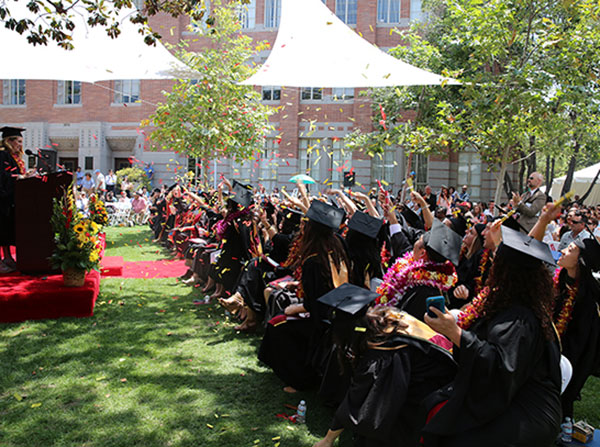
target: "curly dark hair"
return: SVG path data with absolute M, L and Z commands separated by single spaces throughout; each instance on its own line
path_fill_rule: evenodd
M 516 260 L 509 252 L 509 248 L 501 247 L 497 252 L 486 284 L 489 288 L 490 292 L 487 298 L 484 311 L 484 317 L 491 318 L 500 312 L 514 305 L 519 304 L 531 310 L 539 320 L 546 339 L 551 340 L 556 336 L 552 324 L 552 313 L 554 298 L 553 282 L 549 271 L 542 262 L 531 257 L 527 256 L 527 262 L 520 259 Z
M 339 237 L 334 233 L 333 229 L 324 225 L 309 219 L 305 223 L 303 232 L 300 240 L 299 255 L 299 259 L 303 262 L 310 256 L 316 255 L 319 262 L 329 270 L 329 263 L 328 256 L 331 256 L 333 262 L 338 269 L 343 262 L 349 268 L 349 263 L 346 251 Z

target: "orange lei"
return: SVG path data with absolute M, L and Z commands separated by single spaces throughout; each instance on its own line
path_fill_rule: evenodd
M 565 284 L 567 291 L 567 296 L 564 301 L 561 309 L 554 323 L 560 338 L 561 338 L 566 331 L 568 325 L 572 318 L 572 314 L 579 285 L 579 281 L 578 279 L 573 287 Z M 559 276 L 562 269 L 558 268 L 555 272 L 553 279 L 554 285 L 559 294 L 560 294 Z
M 17 156 L 11 152 L 10 153 L 10 154 L 13 159 L 17 164 L 19 169 L 19 174 L 23 175 L 26 173 L 26 169 L 25 164 L 21 157 Z
M 457 325 L 462 329 L 467 329 L 479 318 L 484 315 L 484 311 L 485 303 L 489 294 L 489 287 L 485 286 L 481 291 L 461 312 L 461 313 L 457 320 Z
M 477 295 L 482 290 L 483 286 L 483 278 L 487 269 L 488 263 L 490 259 L 491 255 L 491 250 L 487 249 L 484 249 L 479 263 L 478 270 L 479 275 L 474 279 L 475 285 L 474 293 Z

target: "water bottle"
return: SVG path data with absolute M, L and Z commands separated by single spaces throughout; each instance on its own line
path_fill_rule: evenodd
M 566 445 L 571 443 L 572 441 L 573 425 L 572 421 L 570 417 L 566 417 L 564 421 L 561 425 L 561 434 L 560 439 L 562 443 Z
M 304 424 L 306 419 L 306 414 L 307 408 L 305 400 L 301 400 L 297 408 L 296 421 L 296 422 L 300 424 Z

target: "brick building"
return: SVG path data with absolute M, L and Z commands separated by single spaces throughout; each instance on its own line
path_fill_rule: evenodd
M 84 171 L 119 169 L 129 165 L 131 161 L 154 162 L 156 182 L 172 182 L 175 168 L 201 170 L 196 160 L 172 153 L 151 151 L 139 123 L 154 111 L 154 105 L 162 100 L 162 91 L 170 88 L 172 81 L 109 81 L 92 84 L 69 81 L 2 80 L 3 92 L 0 108 L 0 123 L 26 127 L 25 148 L 31 149 L 49 147 L 57 150 L 59 162 L 71 170 L 80 165 Z M 398 189 L 405 170 L 406 156 L 400 147 L 387 147 L 382 155 L 371 158 L 364 153 L 344 150 L 344 137 L 356 128 L 371 130 L 371 108 L 366 97 L 359 95 L 362 89 L 300 88 L 284 88 L 274 86 L 262 88 L 263 101 L 284 108 L 271 118 L 278 134 L 267 136 L 264 151 L 260 160 L 237 163 L 220 159 L 209 167 L 232 178 L 272 187 L 286 184 L 290 176 L 305 171 L 318 181 L 340 186 L 344 172 L 353 168 L 358 184 L 367 188 L 382 178 L 394 191 Z M 366 39 L 384 50 L 399 44 L 398 34 L 389 32 L 394 28 L 407 28 L 412 20 L 422 20 L 421 0 L 323 0 L 331 10 Z M 482 165 L 476 153 L 463 152 L 446 156 L 414 156 L 411 168 L 416 171 L 419 187 L 428 183 L 436 190 L 443 184 L 452 185 L 469 184 L 473 200 L 488 199 L 493 195 L 495 181 Z M 245 32 L 257 41 L 266 40 L 273 43 L 277 33 L 281 0 L 253 0 L 241 14 Z M 163 35 L 163 40 L 172 43 L 196 36 L 188 29 L 189 20 L 185 17 L 175 18 L 159 15 L 151 19 L 152 27 Z M 268 57 L 268 51 L 256 56 L 255 63 L 262 63 Z M 191 50 L 201 50 L 201 42 L 191 44 Z

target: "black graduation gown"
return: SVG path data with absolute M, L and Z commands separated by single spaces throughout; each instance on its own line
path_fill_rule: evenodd
M 570 361 L 573 368 L 573 375 L 567 387 L 561 396 L 563 416 L 573 416 L 573 402 L 579 399 L 580 392 L 589 376 L 597 372 L 600 365 L 600 291 L 594 279 L 582 274 L 573 310 L 572 317 L 562 338 L 562 354 Z M 556 312 L 560 312 L 563 301 L 567 296 L 566 292 L 563 286 L 557 301 Z M 561 285 L 565 284 L 565 277 L 567 272 L 563 269 L 561 273 Z
M 407 290 L 398 304 L 397 307 L 424 322 L 424 315 L 427 309 L 426 306 L 426 300 L 430 297 L 444 295 L 439 289 L 434 287 L 421 285 L 413 287 Z
M 397 335 L 383 345 L 368 350 L 358 362 L 349 388 L 344 399 L 336 411 L 331 427 L 334 430 L 344 428 L 352 430 L 355 436 L 355 445 L 367 447 L 417 446 L 421 429 L 425 421 L 425 414 L 420 407 L 424 398 L 432 392 L 451 381 L 456 372 L 456 365 L 450 353 L 427 341 L 403 335 Z
M 267 325 L 259 351 L 258 358 L 273 369 L 276 375 L 286 384 L 300 390 L 312 388 L 318 384 L 321 373 L 324 368 L 324 356 L 329 353 L 324 353 L 324 335 L 326 328 L 323 322 L 324 314 L 316 300 L 334 288 L 329 275 L 329 269 L 318 262 L 316 255 L 305 260 L 302 266 L 302 276 L 301 280 L 304 293 L 303 305 L 310 314 L 310 318 L 288 320 L 284 323 L 275 326 L 271 324 Z
M 243 265 L 250 257 L 250 231 L 248 226 L 240 217 L 230 223 L 223 236 L 223 242 L 220 255 L 217 262 L 214 279 L 222 284 L 227 291 L 232 291 L 235 287 Z
M 480 274 L 479 269 L 484 250 L 482 249 L 469 259 L 463 258 L 456 269 L 458 278 L 456 287 L 452 288 L 449 293 L 449 308 L 459 308 L 472 300 L 476 295 L 476 285 L 475 280 Z M 454 298 L 453 291 L 459 285 L 465 285 L 469 291 L 469 296 L 468 300 L 458 299 Z M 487 267 L 482 278 L 481 282 L 482 288 L 486 281 L 492 264 L 490 259 L 487 264 Z
M 500 446 L 547 447 L 552 445 L 560 429 L 561 418 L 560 397 L 561 378 L 559 345 L 556 340 L 549 341 L 545 339 L 540 323 L 531 310 L 518 304 L 499 313 L 490 319 L 481 319 L 475 322 L 470 330 L 463 330 L 459 348 L 454 347 L 454 356 L 458 363 L 459 371 L 454 381 L 442 389 L 431 403 L 447 402 L 424 428 L 425 446 Z
M 19 173 L 18 165 L 7 150 L 0 150 L 0 246 L 5 246 L 16 245 L 15 200 L 15 195 L 16 179 L 14 176 Z

